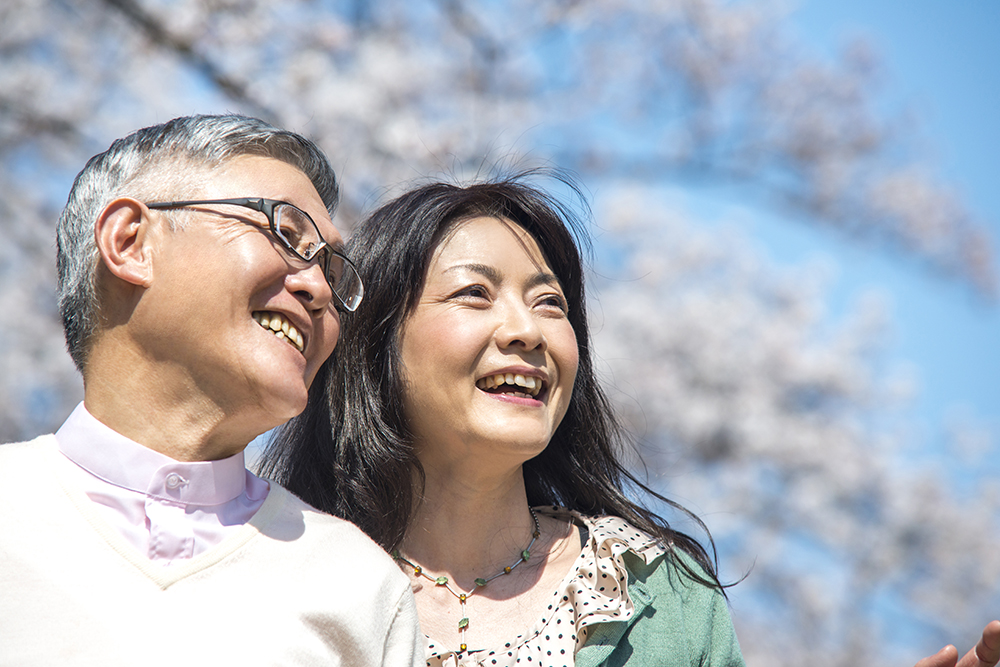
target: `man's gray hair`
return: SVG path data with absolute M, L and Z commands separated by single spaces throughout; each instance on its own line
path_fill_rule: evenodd
M 95 239 L 95 223 L 107 204 L 119 197 L 130 197 L 143 201 L 197 197 L 192 191 L 208 171 L 240 156 L 249 155 L 278 159 L 301 170 L 311 181 L 332 218 L 339 199 L 338 185 L 332 168 L 323 152 L 311 141 L 295 133 L 280 129 L 258 119 L 236 115 L 180 117 L 163 124 L 141 129 L 113 143 L 108 150 L 91 158 L 76 178 L 58 223 L 57 238 L 58 299 L 68 350 L 78 369 L 83 372 L 98 322 L 99 302 L 96 279 L 99 256 Z

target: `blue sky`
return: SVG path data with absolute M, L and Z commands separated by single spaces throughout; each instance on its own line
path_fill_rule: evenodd
M 884 63 L 882 97 L 889 112 L 913 111 L 918 121 L 921 151 L 939 168 L 936 172 L 962 196 L 975 215 L 987 222 L 1000 252 L 1000 106 L 1000 2 L 985 0 L 892 2 L 888 0 L 803 0 L 790 17 L 798 36 L 811 51 L 833 55 L 849 36 L 866 36 Z M 837 241 L 832 235 L 783 220 L 761 220 L 754 234 L 765 242 L 768 254 L 780 261 L 798 262 L 811 257 L 831 257 L 839 266 L 833 296 L 834 303 L 845 304 L 866 288 L 879 287 L 889 296 L 893 321 L 891 359 L 912 364 L 920 388 L 913 407 L 913 424 L 932 440 L 939 434 L 934 430 L 957 408 L 994 430 L 994 444 L 1000 444 L 1000 302 L 989 303 L 952 281 L 928 274 L 919 265 Z
M 790 24 L 808 52 L 833 55 L 852 34 L 866 36 L 884 63 L 882 98 L 889 113 L 915 112 L 922 151 L 939 169 L 937 173 L 961 195 L 975 214 L 988 223 L 1000 253 L 1000 42 L 1000 0 L 907 0 L 803 0 L 790 14 Z M 835 316 L 871 287 L 887 294 L 893 319 L 889 361 L 911 366 L 919 386 L 909 421 L 931 457 L 942 426 L 952 411 L 959 410 L 994 430 L 994 443 L 1000 446 L 1000 302 L 986 303 L 961 284 L 928 273 L 918 263 L 864 248 L 815 227 L 758 211 L 751 233 L 779 263 L 799 264 L 812 259 L 831 258 L 838 267 L 831 294 L 831 307 Z

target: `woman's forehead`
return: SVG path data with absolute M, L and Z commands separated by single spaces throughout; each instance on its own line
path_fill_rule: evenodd
M 474 264 L 486 259 L 503 262 L 516 260 L 519 254 L 527 258 L 546 272 L 551 272 L 548 262 L 535 237 L 520 225 L 506 218 L 479 216 L 458 221 L 444 234 L 432 253 L 428 270 L 445 268 L 438 265 L 443 261 L 452 264 L 470 263 Z

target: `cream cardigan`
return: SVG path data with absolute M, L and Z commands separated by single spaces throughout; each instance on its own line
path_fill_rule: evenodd
M 408 580 L 380 548 L 352 524 L 314 510 L 274 483 L 263 506 L 242 529 L 210 550 L 190 560 L 167 567 L 152 562 L 131 548 L 95 511 L 93 503 L 66 481 L 71 463 L 58 453 L 54 437 L 47 435 L 28 443 L 0 445 L 0 666 L 11 665 L 164 665 L 324 665 L 405 667 L 423 665 L 423 646 Z

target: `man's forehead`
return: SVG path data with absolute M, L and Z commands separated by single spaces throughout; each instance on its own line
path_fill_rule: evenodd
M 217 191 L 226 188 L 231 192 L 224 196 L 260 197 L 287 201 L 307 211 L 319 223 L 321 217 L 329 223 L 329 212 L 314 184 L 305 172 L 295 165 L 277 158 L 252 155 L 240 155 L 231 159 L 212 172 L 205 186 Z

